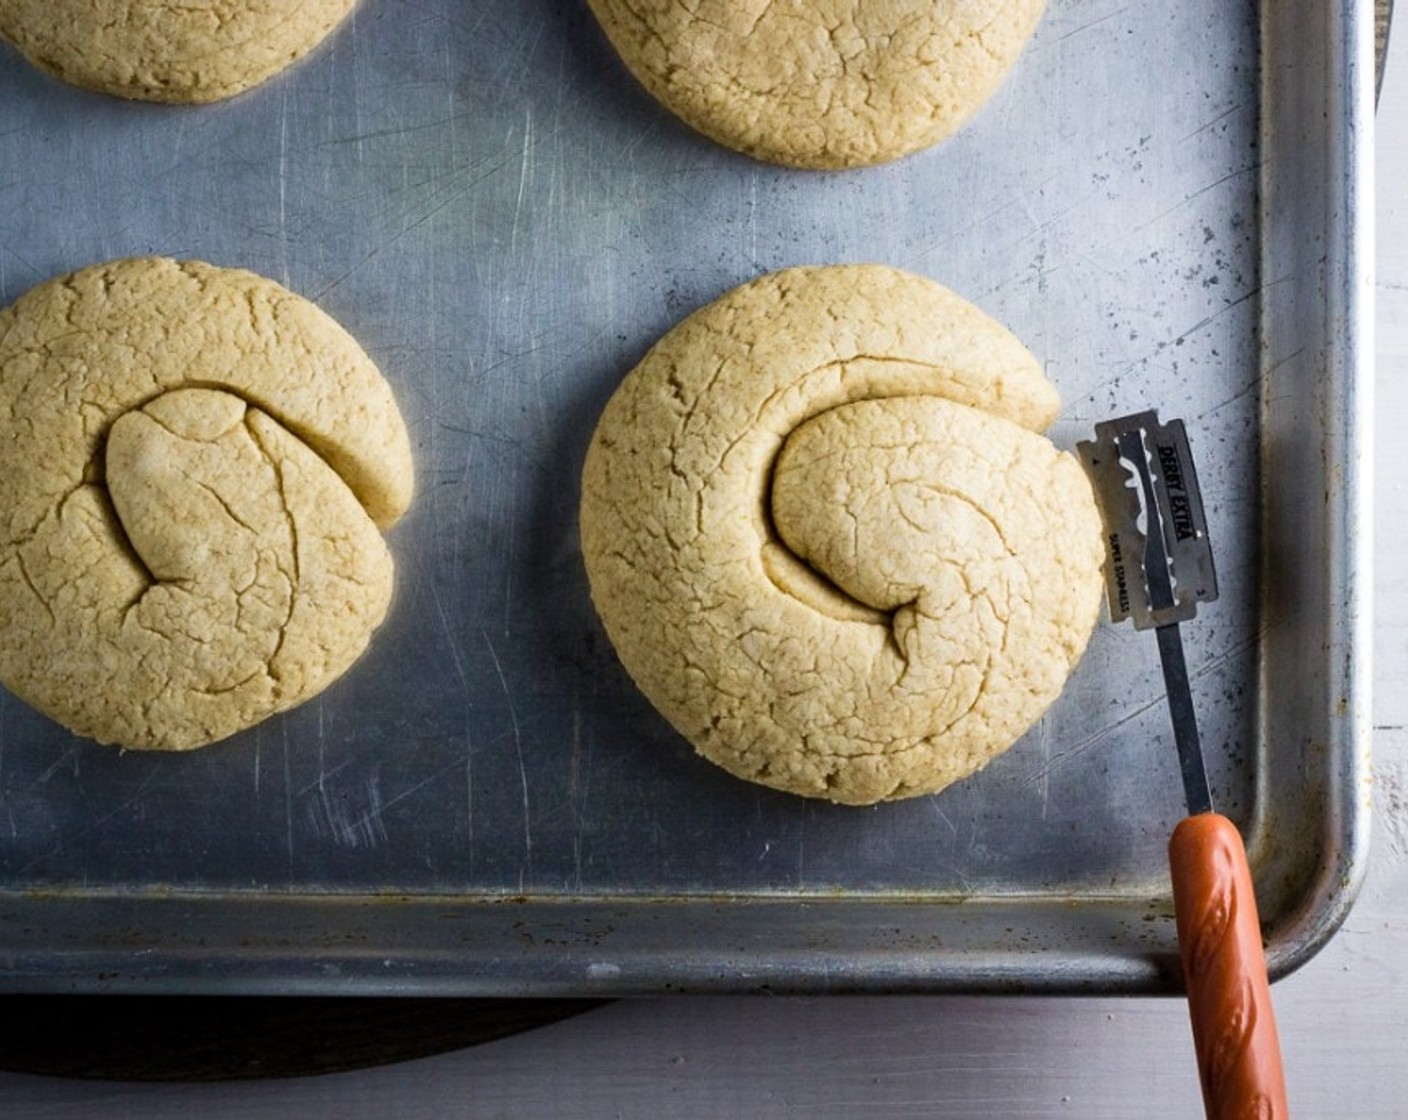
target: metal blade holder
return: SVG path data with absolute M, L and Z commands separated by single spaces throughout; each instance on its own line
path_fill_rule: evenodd
M 1079 443 L 1077 450 L 1091 480 L 1104 518 L 1107 540 L 1107 603 L 1112 622 L 1130 619 L 1138 630 L 1155 629 L 1190 815 L 1212 809 L 1178 623 L 1195 618 L 1198 602 L 1211 602 L 1218 596 L 1213 560 L 1196 473 L 1182 420 L 1161 423 L 1153 410 L 1096 424 L 1095 439 Z

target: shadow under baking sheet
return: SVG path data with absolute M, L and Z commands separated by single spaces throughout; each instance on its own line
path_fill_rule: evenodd
M 339 1072 L 425 1057 L 503 1038 L 590 1010 L 604 1001 L 585 999 L 504 1000 L 489 999 L 162 997 L 92 997 L 43 995 L 0 997 L 0 1070 L 75 1078 L 132 1081 L 211 1081 L 290 1077 Z

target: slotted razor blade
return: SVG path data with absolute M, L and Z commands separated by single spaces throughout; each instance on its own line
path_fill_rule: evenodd
M 1217 596 L 1216 578 L 1200 492 L 1183 422 L 1177 419 L 1162 424 L 1153 410 L 1096 424 L 1094 440 L 1080 442 L 1076 448 L 1094 487 L 1107 533 L 1107 599 L 1112 622 L 1130 619 L 1139 630 L 1193 619 L 1199 602 L 1212 602 Z

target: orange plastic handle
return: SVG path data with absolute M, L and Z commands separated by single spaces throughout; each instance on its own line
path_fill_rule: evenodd
M 1280 1120 L 1289 1116 L 1278 1035 L 1272 1008 L 1261 933 L 1247 857 L 1240 834 L 1230 820 L 1216 813 L 1203 813 L 1182 820 L 1170 839 L 1169 850 L 1178 937 L 1205 1107 L 1208 1118 Z

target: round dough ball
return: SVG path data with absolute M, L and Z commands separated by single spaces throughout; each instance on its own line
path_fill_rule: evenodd
M 766 161 L 804 168 L 833 169 L 877 164 L 932 145 L 956 131 L 985 103 L 1014 64 L 1041 17 L 1045 0 L 690 0 L 588 0 L 601 25 L 629 69 L 651 94 L 691 126 L 722 144 Z
M 744 285 L 697 312 L 664 336 L 620 385 L 600 418 L 584 467 L 580 536 L 594 603 L 623 664 L 644 693 L 700 753 L 739 777 L 798 794 L 858 805 L 935 792 L 977 770 L 1021 736 L 1057 696 L 1093 629 L 1102 593 L 1103 532 L 1089 482 L 1075 459 L 1038 434 L 1054 417 L 1059 400 L 1032 355 L 1002 326 L 936 283 L 894 269 L 873 265 L 785 270 Z
M 247 272 L 157 258 L 106 263 L 45 283 L 0 313 L 0 683 L 76 733 L 128 747 L 180 750 L 211 743 L 311 697 L 331 683 L 358 657 L 388 610 L 394 569 L 380 532 L 406 510 L 413 489 L 409 438 L 387 383 L 355 341 L 321 310 L 276 284 Z
M 168 103 L 209 102 L 232 96 L 271 78 L 317 46 L 350 13 L 357 0 L 0 0 L 0 36 L 14 45 L 39 68 L 74 85 L 127 98 Z

